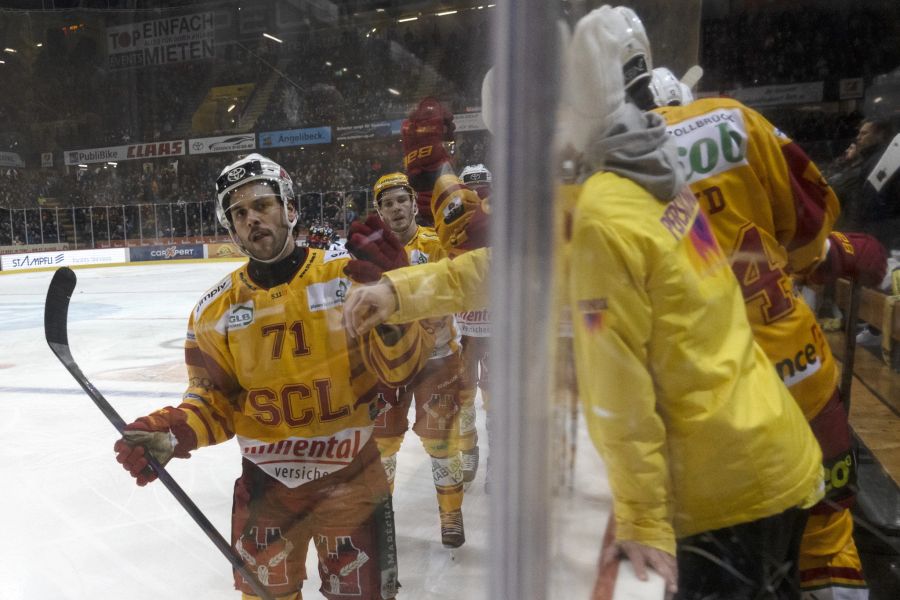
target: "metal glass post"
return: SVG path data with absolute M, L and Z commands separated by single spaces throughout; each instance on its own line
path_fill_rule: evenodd
M 91 231 L 91 247 L 96 249 L 96 245 L 94 233 L 93 209 L 92 204 L 89 208 L 90 229 Z
M 554 170 L 551 156 L 559 75 L 557 17 L 559 3 L 543 0 L 497 3 L 493 25 L 495 82 L 492 106 L 494 137 L 492 148 L 495 171 L 491 221 L 492 267 L 490 272 L 492 334 L 489 353 L 492 358 L 490 388 L 493 397 L 511 401 L 490 403 L 492 467 L 488 553 L 491 558 L 487 598 L 494 600 L 544 600 L 557 594 L 550 594 L 550 521 L 552 510 L 550 490 L 550 440 L 552 359 L 548 341 L 553 339 L 552 288 L 553 247 L 547 244 L 546 232 L 554 221 Z
M 158 222 L 157 205 L 155 202 L 153 205 L 153 210 L 155 230 L 155 240 L 157 244 L 160 240 Z
M 138 220 L 139 242 L 141 244 L 143 244 L 143 239 L 142 216 L 142 204 L 138 204 L 137 207 Z
M 73 240 L 74 248 L 76 249 L 78 248 L 77 231 L 77 218 L 75 210 L 76 210 L 74 206 L 72 208 L 72 213 L 73 235 Z
M 54 210 L 57 238 L 57 243 L 61 245 L 61 240 L 59 216 L 59 209 L 57 206 Z
M 111 230 L 109 214 L 109 207 L 108 204 L 105 208 L 106 214 L 106 218 L 108 242 L 109 245 L 112 246 L 111 234 Z
M 123 241 L 127 244 L 127 230 L 128 226 L 127 221 L 127 216 L 125 210 L 125 206 L 123 203 L 122 208 L 122 212 L 123 234 Z
M 23 226 L 25 234 L 25 245 L 30 244 L 28 227 L 27 214 L 27 209 L 23 209 Z

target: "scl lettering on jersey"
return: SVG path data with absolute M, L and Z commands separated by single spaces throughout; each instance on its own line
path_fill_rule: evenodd
M 232 283 L 231 276 L 229 275 L 204 294 L 198 302 L 194 311 L 194 317 L 195 321 L 198 321 L 202 313 L 211 302 L 214 299 L 220 294 L 231 288 Z
M 743 165 L 747 165 L 747 146 L 748 134 L 740 111 L 735 109 L 719 109 L 674 125 L 667 127 L 667 131 L 677 142 L 679 160 L 683 167 L 687 177 L 687 183 L 692 184 L 696 182 Z
M 336 278 L 325 282 L 308 285 L 306 289 L 309 311 L 313 312 L 325 310 L 336 307 L 341 306 L 345 299 L 351 284 L 350 280 L 345 278 Z

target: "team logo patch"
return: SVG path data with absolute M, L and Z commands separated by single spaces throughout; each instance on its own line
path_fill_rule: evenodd
M 245 167 L 238 167 L 230 171 L 229 171 L 226 177 L 228 181 L 233 183 L 241 180 L 245 176 L 246 172 Z
M 228 330 L 240 329 L 248 326 L 254 322 L 254 304 L 252 300 L 248 302 L 232 306 L 229 312 L 228 321 Z
M 464 214 L 464 208 L 462 200 L 458 197 L 453 197 L 443 209 L 444 223 L 448 225 L 451 224 Z
M 415 249 L 410 252 L 410 257 L 409 257 L 411 265 L 421 264 L 425 264 L 429 262 L 427 254 L 417 249 Z
M 593 299 L 580 300 L 578 303 L 578 309 L 582 316 L 583 323 L 589 332 L 597 332 L 603 329 L 605 324 L 605 315 L 608 309 L 608 304 L 606 298 L 597 298 Z

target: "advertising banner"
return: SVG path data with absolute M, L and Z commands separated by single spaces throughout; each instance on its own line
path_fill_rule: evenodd
M 121 146 L 65 151 L 65 164 L 71 166 L 82 164 L 100 163 L 109 161 L 114 162 L 129 160 L 154 158 L 172 156 L 180 156 L 185 154 L 185 145 L 184 140 L 174 140 L 161 142 L 141 143 Z
M 728 91 L 726 95 L 736 99 L 752 107 L 770 106 L 821 102 L 823 98 L 824 82 L 820 82 L 777 85 L 743 88 Z
M 247 133 L 229 136 L 225 136 L 198 138 L 190 139 L 188 142 L 189 151 L 191 155 L 223 152 L 230 152 L 256 149 L 256 137 L 254 133 Z
M 45 152 L 41 154 L 41 166 L 46 168 L 49 167 L 53 167 L 53 152 Z
M 346 126 L 339 126 L 335 128 L 335 141 L 343 141 L 365 139 L 390 137 L 392 133 L 392 125 L 390 121 L 377 122 Z
M 108 249 L 99 249 L 51 252 L 46 252 L 6 255 L 0 256 L 0 266 L 4 271 L 52 267 L 127 263 L 127 248 L 110 248 Z
M 23 168 L 25 167 L 25 163 L 17 153 L 4 151 L 0 153 L 0 166 L 5 167 L 14 167 Z
M 458 132 L 486 130 L 486 127 L 481 116 L 481 112 L 475 112 L 454 114 L 454 123 L 456 126 L 456 131 Z
M 259 134 L 259 147 L 263 149 L 268 148 L 331 143 L 332 139 L 330 127 L 320 127 L 316 128 L 310 128 L 264 132 Z
M 244 256 L 233 243 L 213 243 L 211 244 L 207 244 L 206 258 L 243 258 Z
M 157 261 L 195 259 L 204 259 L 203 244 L 180 244 L 175 245 L 138 246 L 129 248 L 130 262 Z
M 106 30 L 108 58 L 109 69 L 120 69 L 161 65 L 196 60 L 214 58 L 215 17 L 213 12 L 206 12 L 164 18 L 111 27 Z
M 48 244 L 26 244 L 18 245 L 0 246 L 0 254 L 19 254 L 41 252 L 57 252 L 69 249 L 67 243 L 55 244 L 46 243 Z

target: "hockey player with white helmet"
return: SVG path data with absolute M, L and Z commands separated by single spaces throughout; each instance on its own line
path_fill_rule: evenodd
M 654 70 L 648 102 L 646 94 L 632 94 L 632 100 L 644 110 L 654 109 L 665 118 L 668 131 L 678 146 L 687 181 L 707 215 L 719 244 L 729 253 L 730 264 L 741 286 L 752 332 L 811 424 L 823 451 L 828 496 L 811 511 L 800 547 L 799 574 L 803 598 L 863 599 L 869 597 L 852 534 L 853 522 L 849 510 L 856 476 L 845 400 L 839 396 L 837 366 L 812 310 L 794 290 L 793 277 L 804 273 L 817 282 L 842 276 L 859 278 L 864 284 L 881 280 L 886 264 L 885 253 L 876 240 L 867 235 L 832 233 L 832 226 L 840 210 L 837 197 L 802 149 L 755 111 L 729 98 L 705 98 L 691 103 L 679 92 L 680 84 L 670 72 Z M 624 32 L 632 29 L 634 21 L 614 20 L 610 24 Z
M 653 98 L 654 107 L 677 106 L 681 106 L 689 104 L 694 100 L 693 95 L 689 87 L 683 83 L 666 67 L 653 68 L 649 88 Z
M 184 351 L 189 383 L 178 407 L 165 407 L 130 423 L 114 447 L 117 459 L 142 487 L 157 477 L 147 466 L 148 451 L 163 465 L 172 457 L 188 458 L 195 449 L 237 439 L 243 469 L 234 486 L 231 544 L 273 598 L 298 600 L 305 575 L 306 554 L 312 541 L 318 556 L 322 595 L 329 600 L 351 596 L 367 600 L 393 598 L 397 590 L 396 548 L 389 488 L 372 434 L 379 385 L 400 386 L 411 380 L 428 358 L 434 338 L 420 324 L 391 328 L 389 342 L 379 333 L 350 340 L 340 329 L 344 299 L 357 271 L 389 268 L 392 254 L 388 246 L 380 247 L 381 265 L 351 258 L 344 252 L 331 252 L 296 246 L 293 234 L 298 214 L 290 177 L 281 166 L 260 154 L 252 154 L 226 167 L 216 181 L 217 217 L 249 261 L 221 280 L 199 299 L 189 318 Z M 234 584 L 247 600 L 255 597 L 248 583 L 236 572 Z

